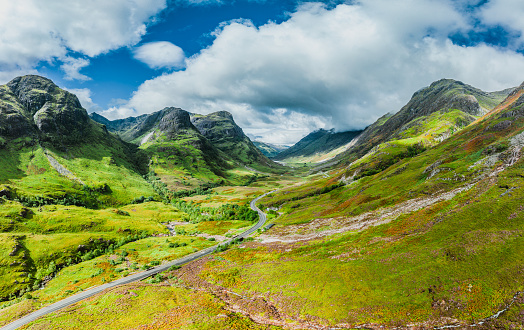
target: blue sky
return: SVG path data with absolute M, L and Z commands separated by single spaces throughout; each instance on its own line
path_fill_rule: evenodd
M 398 111 L 415 91 L 441 78 L 453 78 L 488 91 L 497 90 L 518 85 L 524 80 L 524 0 L 376 0 L 309 2 L 265 0 L 92 0 L 0 1 L 0 81 L 4 83 L 21 74 L 39 74 L 53 79 L 58 85 L 75 93 L 88 111 L 96 111 L 111 119 L 150 113 L 171 105 L 202 114 L 225 109 L 232 112 L 238 124 L 253 138 L 274 143 L 293 143 L 314 129 L 334 127 L 339 130 L 362 129 L 385 113 Z

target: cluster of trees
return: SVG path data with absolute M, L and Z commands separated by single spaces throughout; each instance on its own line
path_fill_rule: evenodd
M 189 197 L 199 195 L 205 195 L 210 194 L 212 193 L 212 189 L 216 187 L 222 185 L 219 183 L 215 183 L 209 182 L 201 185 L 201 186 L 194 189 L 188 190 L 180 190 L 173 192 L 170 193 L 170 197 L 173 199 L 185 197 Z
M 71 205 L 89 208 L 98 208 L 99 202 L 95 197 L 90 194 L 86 195 L 76 194 L 66 194 L 57 198 L 38 196 L 29 196 L 19 195 L 12 200 L 19 202 L 23 205 L 27 207 L 37 207 L 45 205 L 58 205 L 71 206 Z
M 154 171 L 150 171 L 144 177 L 151 185 L 156 192 L 165 200 L 168 200 L 169 197 L 171 192 L 165 183 L 161 181 Z
M 210 207 L 202 207 L 180 200 L 174 200 L 172 204 L 181 211 L 185 212 L 189 216 L 185 220 L 193 223 L 197 223 L 203 221 L 221 221 L 236 220 L 249 221 L 253 222 L 258 220 L 258 215 L 256 211 L 251 210 L 248 204 L 241 205 L 233 204 L 225 204 L 218 208 Z

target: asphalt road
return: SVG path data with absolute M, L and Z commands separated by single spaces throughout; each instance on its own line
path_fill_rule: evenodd
M 109 283 L 96 287 L 81 292 L 38 310 L 27 315 L 1 328 L 1 330 L 9 330 L 16 329 L 39 318 L 47 314 L 54 312 L 83 300 L 99 293 L 109 288 L 115 287 L 120 285 L 142 280 L 156 274 L 167 270 L 172 266 L 179 266 L 195 260 L 212 253 L 219 245 L 216 245 L 194 253 L 162 265 L 158 266 L 146 271 L 131 275 Z M 261 211 L 256 205 L 257 200 L 273 192 L 269 192 L 251 201 L 250 206 L 252 210 L 258 212 L 259 220 L 256 225 L 252 227 L 248 230 L 234 237 L 227 241 L 220 244 L 221 245 L 229 243 L 235 239 L 240 238 L 245 238 L 256 231 L 263 226 L 266 221 L 266 214 Z

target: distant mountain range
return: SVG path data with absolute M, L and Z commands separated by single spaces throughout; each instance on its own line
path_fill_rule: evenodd
M 289 148 L 289 146 L 272 144 L 271 143 L 267 143 L 260 141 L 253 141 L 253 144 L 265 155 L 270 158 L 271 158 L 277 155 L 281 152 Z
M 335 129 L 329 130 L 320 129 L 309 134 L 291 147 L 273 156 L 273 159 L 286 162 L 321 162 L 333 157 L 346 150 L 353 140 L 357 138 L 363 131 L 335 132 Z

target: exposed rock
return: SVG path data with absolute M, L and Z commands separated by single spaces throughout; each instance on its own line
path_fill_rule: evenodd
M 175 108 L 167 108 L 162 111 L 166 112 L 160 122 L 158 128 L 165 134 L 169 137 L 172 137 L 178 134 L 182 131 L 189 129 L 195 129 L 191 122 L 189 112 L 181 109 Z
M 53 103 L 47 101 L 43 107 L 34 114 L 34 121 L 39 130 L 46 136 L 53 139 L 61 139 L 66 138 L 69 140 L 80 140 L 83 136 L 84 131 L 89 123 L 89 117 L 86 110 L 81 107 L 77 98 L 72 94 L 65 92 L 65 94 Z
M 0 187 L 0 197 L 6 197 L 8 199 L 12 198 L 12 193 L 9 187 L 3 186 L 5 187 Z
M 15 256 L 18 252 L 21 248 L 22 250 L 22 245 L 19 244 L 21 243 L 16 242 L 14 246 L 13 245 L 13 249 L 9 254 L 9 256 Z
M 25 207 L 23 207 L 19 213 L 20 216 L 24 218 L 28 218 L 31 214 L 33 214 L 32 210 L 29 209 Z
M 85 131 L 89 128 L 90 120 L 86 110 L 82 108 L 81 104 L 76 96 L 60 88 L 47 78 L 33 75 L 29 75 L 15 78 L 5 85 L 0 86 L 0 135 L 9 138 L 39 136 L 41 140 L 48 140 L 59 146 L 80 141 L 84 138 Z
M 509 127 L 512 123 L 512 121 L 508 120 L 506 120 L 491 126 L 485 128 L 484 132 L 493 131 L 501 131 Z
M 275 164 L 265 156 L 261 152 L 244 133 L 243 131 L 235 122 L 232 115 L 226 111 L 219 111 L 206 115 L 191 114 L 191 121 L 198 131 L 205 137 L 215 146 L 238 162 L 245 164 L 258 163 L 267 166 L 274 166 Z
M 53 100 L 53 94 L 55 94 L 58 88 L 51 80 L 40 76 L 32 75 L 27 75 L 25 76 L 17 77 L 10 81 L 7 85 L 18 98 L 20 102 L 25 108 L 30 116 L 34 115 L 46 102 Z
M 200 133 L 213 142 L 219 141 L 225 139 L 242 140 L 245 136 L 241 128 L 235 123 L 232 115 L 226 111 L 218 111 L 205 116 L 195 115 L 191 116 L 191 122 L 193 123 Z

